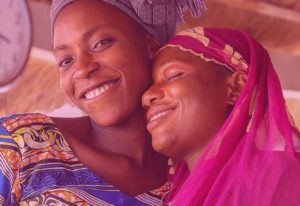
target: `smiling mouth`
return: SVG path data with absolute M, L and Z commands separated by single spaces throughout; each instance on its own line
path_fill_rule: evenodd
M 149 123 L 154 121 L 166 115 L 173 110 L 169 110 L 167 111 L 161 112 L 154 115 L 150 118 Z
M 93 99 L 102 95 L 106 92 L 116 84 L 118 80 L 112 80 L 114 81 L 110 81 L 103 84 L 98 87 L 95 88 L 90 91 L 85 93 L 82 97 L 83 98 L 87 100 L 89 100 Z
M 164 117 L 165 117 L 169 114 L 175 110 L 173 109 L 169 109 L 159 112 L 155 113 L 149 117 L 148 121 L 147 126 L 148 131 L 152 131 L 155 128 L 159 126 L 162 122 Z
M 149 117 L 148 122 L 149 125 L 153 125 L 153 124 L 155 125 L 156 123 L 155 122 L 159 120 L 175 110 L 175 108 L 169 108 L 169 109 L 155 113 Z

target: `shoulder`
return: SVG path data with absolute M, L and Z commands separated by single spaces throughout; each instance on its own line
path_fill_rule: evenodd
M 3 117 L 0 118 L 0 167 L 2 171 L 9 172 L 8 168 L 17 171 L 20 165 L 20 160 L 22 156 L 23 152 L 22 153 L 22 148 L 24 148 L 24 140 L 22 135 L 19 131 L 26 131 L 26 125 L 31 125 L 35 122 L 51 122 L 51 120 L 47 119 L 47 116 L 40 114 L 14 114 L 9 116 Z
M 36 123 L 52 123 L 53 125 L 53 122 L 50 117 L 47 116 L 43 114 L 37 114 L 39 113 L 33 114 L 34 113 L 30 113 L 26 114 L 14 114 L 9 116 L 1 117 L 0 118 L 0 135 L 8 135 L 12 134 L 14 130 L 24 127 L 24 126 Z
M 53 122 L 50 117 L 47 116 L 43 114 L 35 113 L 29 113 L 27 114 L 14 114 L 9 116 L 3 117 L 0 118 L 0 144 L 1 146 L 12 145 L 10 146 L 15 145 L 15 147 L 19 147 L 18 142 L 22 139 L 15 137 L 19 134 L 28 132 L 29 128 L 34 128 L 35 126 L 33 125 L 53 125 Z
M 8 134 L 15 130 L 24 126 L 27 126 L 32 124 L 41 123 L 48 123 L 53 124 L 53 122 L 51 118 L 46 115 L 38 113 L 30 113 L 26 114 L 14 114 L 10 116 L 0 118 L 0 132 L 8 133 Z

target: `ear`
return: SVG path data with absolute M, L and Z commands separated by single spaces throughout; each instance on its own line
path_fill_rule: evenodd
M 247 81 L 247 74 L 243 71 L 236 71 L 230 76 L 229 80 L 228 93 L 228 104 L 230 105 L 234 105 L 239 97 Z
M 159 44 L 158 40 L 155 39 L 151 34 L 147 33 L 146 36 L 147 41 L 148 49 L 149 58 L 152 59 L 159 48 L 160 44 Z

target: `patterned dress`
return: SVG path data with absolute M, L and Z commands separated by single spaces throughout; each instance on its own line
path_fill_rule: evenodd
M 121 192 L 113 186 L 95 174 L 81 163 L 72 151 L 61 133 L 50 118 L 41 114 L 23 114 L 21 115 L 14 115 L 0 119 L 0 205 L 21 205 L 28 206 L 51 205 L 55 206 L 60 205 L 76 205 L 83 206 L 87 205 L 98 206 L 109 206 L 113 205 L 132 206 L 140 206 L 151 205 L 158 206 L 162 204 L 160 199 L 164 191 L 163 187 L 157 190 L 147 193 L 135 196 L 128 196 Z

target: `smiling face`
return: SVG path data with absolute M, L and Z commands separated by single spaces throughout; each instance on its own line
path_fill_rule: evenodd
M 53 44 L 55 56 L 60 70 L 60 78 L 61 86 L 72 102 L 84 111 L 96 122 L 101 125 L 108 126 L 114 125 L 126 120 L 132 114 L 141 110 L 140 99 L 143 93 L 149 85 L 150 76 L 148 50 L 148 34 L 128 16 L 112 6 L 97 0 L 78 0 L 64 8 L 58 16 L 55 23 L 54 28 Z
M 152 135 L 152 146 L 159 152 L 179 160 L 183 159 L 188 161 L 194 158 L 197 159 L 205 147 L 220 128 L 226 119 L 230 108 L 228 104 L 228 80 L 231 73 L 222 67 L 212 63 L 208 63 L 188 52 L 184 52 L 176 48 L 167 47 L 161 51 L 155 60 L 153 70 L 153 77 L 154 83 L 146 92 L 143 96 L 143 104 L 147 109 L 148 129 Z

